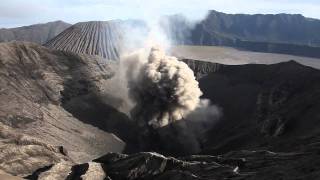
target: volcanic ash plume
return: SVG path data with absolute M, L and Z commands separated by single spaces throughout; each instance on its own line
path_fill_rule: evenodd
M 202 93 L 195 78 L 192 70 L 183 62 L 179 61 L 174 57 L 170 57 L 165 55 L 164 51 L 154 47 L 151 50 L 147 63 L 143 64 L 134 82 L 129 83 L 129 92 L 130 96 L 136 105 L 132 112 L 133 117 L 141 124 L 145 125 L 146 123 L 154 128 L 162 127 L 168 125 L 168 124 L 182 119 L 198 107 Z

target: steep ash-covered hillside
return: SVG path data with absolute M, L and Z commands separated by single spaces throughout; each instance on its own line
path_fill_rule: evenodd
M 1 151 L 0 160 L 0 169 L 6 172 L 16 175 L 25 175 L 43 166 L 62 161 L 65 157 L 68 161 L 83 162 L 99 156 L 107 152 L 120 152 L 124 149 L 125 143 L 116 136 L 91 125 L 81 121 L 64 109 L 63 104 L 80 95 L 96 97 L 98 99 L 103 92 L 103 88 L 107 85 L 108 79 L 114 75 L 110 65 L 99 57 L 79 55 L 51 50 L 36 44 L 23 42 L 0 43 L 0 127 L 0 147 Z M 117 111 L 113 108 L 105 105 L 111 113 Z
M 91 21 L 89 22 L 81 22 L 74 25 L 70 27 L 64 31 L 56 37 L 46 43 L 45 46 L 49 48 L 66 51 L 77 53 L 87 54 L 92 55 L 98 55 L 104 58 L 111 60 L 118 60 L 121 52 L 121 42 L 124 35 L 121 26 L 120 22 L 116 21 Z

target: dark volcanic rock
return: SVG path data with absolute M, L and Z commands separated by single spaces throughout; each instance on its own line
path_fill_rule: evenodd
M 194 69 L 196 74 L 200 72 L 202 78 L 199 79 L 200 87 L 204 94 L 202 98 L 207 98 L 211 100 L 213 104 L 219 105 L 223 111 L 223 117 L 208 134 L 206 142 L 204 146 L 207 152 L 225 152 L 236 149 L 255 148 L 265 148 L 278 151 L 289 151 L 293 149 L 301 148 L 307 143 L 319 140 L 318 138 L 319 131 L 317 127 L 320 125 L 318 120 L 320 104 L 320 71 L 309 67 L 304 66 L 293 61 L 270 65 L 259 65 L 255 64 L 241 65 L 222 65 L 186 60 L 190 67 Z
M 120 55 L 121 49 L 120 47 L 123 36 L 122 28 L 121 30 L 120 26 L 120 22 L 116 21 L 110 21 L 106 22 L 100 21 L 93 21 L 89 22 L 84 22 L 78 23 L 74 25 L 67 29 L 56 37 L 45 44 L 46 47 L 54 49 L 78 53 L 93 55 L 97 55 L 110 60 L 118 60 Z
M 211 73 L 213 73 L 218 71 L 220 67 L 224 66 L 224 65 L 216 63 L 206 62 L 202 61 L 198 61 L 189 59 L 183 59 L 182 61 L 184 62 L 193 70 L 196 77 L 198 79 Z
M 166 157 L 156 153 L 146 152 L 128 155 L 114 153 L 108 154 L 91 162 L 70 167 L 64 168 L 73 170 L 66 178 L 71 180 L 85 177 L 91 179 L 134 180 L 178 180 L 182 179 L 191 180 L 220 180 L 224 179 L 235 180 L 252 180 L 259 179 L 263 180 L 276 179 L 299 179 L 303 180 L 316 179 L 320 178 L 320 156 L 318 152 L 313 150 L 290 153 L 277 153 L 263 150 L 257 151 L 233 151 L 226 154 L 217 156 L 209 155 L 196 155 L 178 158 Z M 48 178 L 56 175 L 49 171 L 44 173 Z
M 66 29 L 72 25 L 61 21 L 54 21 L 56 22 L 51 22 L 44 24 L 38 24 L 27 26 L 15 28 L 11 28 L 7 29 L 6 28 L 0 29 L 0 42 L 17 41 L 23 41 L 34 42 L 39 44 L 43 44 L 50 40 Z
M 235 167 L 221 165 L 215 162 L 206 162 L 206 163 L 198 161 L 184 161 L 171 157 L 166 157 L 156 153 L 139 153 L 108 163 L 100 162 L 99 159 L 95 160 L 103 164 L 106 172 L 109 172 L 108 175 L 112 179 L 128 179 L 132 180 L 137 179 L 176 179 L 180 176 L 184 176 L 187 178 L 204 178 L 208 177 L 213 178 L 231 177 L 236 175 L 236 172 L 233 171 Z

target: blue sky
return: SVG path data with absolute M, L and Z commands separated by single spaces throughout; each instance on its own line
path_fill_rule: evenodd
M 302 14 L 306 16 L 320 19 L 320 0 L 1 0 L 0 5 L 0 27 L 13 27 L 41 23 L 58 20 L 62 20 L 70 23 L 74 23 L 82 21 L 97 20 L 126 19 L 151 19 L 157 16 L 181 13 L 192 19 L 198 19 L 203 18 L 208 10 L 212 9 L 228 13 L 246 13 L 250 14 L 261 13 L 281 13 Z

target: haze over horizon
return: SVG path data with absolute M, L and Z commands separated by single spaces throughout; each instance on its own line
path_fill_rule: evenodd
M 149 19 L 164 15 L 179 14 L 181 13 L 191 19 L 201 19 L 206 15 L 208 10 L 215 10 L 226 13 L 263 14 L 276 14 L 280 13 L 297 14 L 301 14 L 307 17 L 320 19 L 320 3 L 316 0 L 306 0 L 302 2 L 297 0 L 268 0 L 240 0 L 236 1 L 232 0 L 222 0 L 204 1 L 200 2 L 195 0 L 158 0 L 154 1 L 140 0 L 72 0 L 65 1 L 61 0 L 45 0 L 47 1 L 33 0 L 26 1 L 18 0 L 2 0 L 0 7 L 0 28 L 5 28 L 16 27 L 59 20 L 74 24 L 76 22 L 97 20 L 128 19 Z

